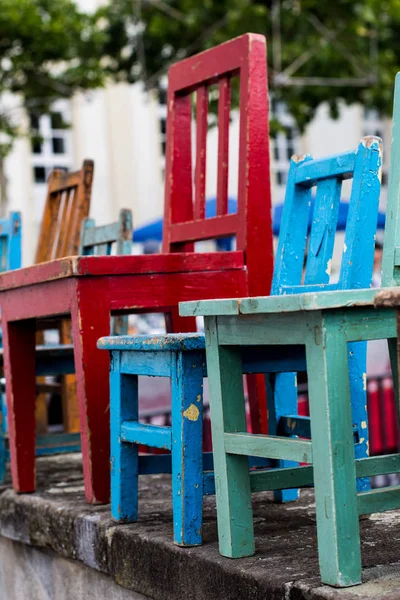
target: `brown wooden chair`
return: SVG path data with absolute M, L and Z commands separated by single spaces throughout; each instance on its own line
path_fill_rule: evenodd
M 69 172 L 59 169 L 53 170 L 48 179 L 48 189 L 35 259 L 35 264 L 78 254 L 80 243 L 81 226 L 84 219 L 88 217 L 90 205 L 94 165 L 93 160 L 84 160 L 82 168 L 74 172 Z M 79 422 L 76 395 L 76 382 L 75 375 L 62 375 L 61 390 L 63 405 L 63 420 L 65 432 L 79 432 Z M 36 406 L 36 415 L 37 433 L 47 433 L 48 423 L 47 394 L 42 392 L 37 395 Z M 70 322 L 63 320 L 51 324 L 47 323 L 40 328 L 60 329 L 60 344 L 71 344 Z M 37 344 L 44 344 L 44 334 L 42 330 L 37 333 Z M 39 378 L 40 388 L 45 389 L 43 378 Z

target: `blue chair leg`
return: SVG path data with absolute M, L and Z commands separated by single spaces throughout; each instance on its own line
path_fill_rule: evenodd
M 282 416 L 292 415 L 296 415 L 298 411 L 297 386 L 295 373 L 278 373 L 275 375 L 266 375 L 269 423 L 269 433 L 272 435 L 278 435 L 278 430 L 279 421 Z M 276 490 L 274 493 L 274 498 L 276 502 L 290 502 L 299 499 L 299 489 L 289 489 L 287 490 Z M 277 468 L 296 466 L 298 464 L 292 461 L 280 460 L 275 462 Z
M 358 434 L 358 439 L 355 445 L 355 458 L 364 458 L 368 456 L 369 452 L 369 442 L 367 404 L 367 388 L 366 365 L 366 342 L 348 343 L 350 385 L 351 395 L 352 417 L 352 423 L 356 426 Z M 370 489 L 370 479 L 367 477 L 357 479 L 357 492 L 365 491 Z
M 193 546 L 202 544 L 203 465 L 202 442 L 203 402 L 203 365 L 204 357 L 200 353 L 190 352 L 179 352 L 174 355 L 171 378 L 172 416 L 172 489 L 174 533 L 174 543 L 181 546 Z
M 5 398 L 4 394 L 1 394 L 0 401 L 0 484 L 4 481 L 6 470 L 6 443 L 7 421 L 7 412 L 6 407 Z
M 111 436 L 111 513 L 113 518 L 120 522 L 132 522 L 137 520 L 138 514 L 138 445 L 122 442 L 120 438 L 121 427 L 122 421 L 138 421 L 138 377 L 134 375 L 126 375 L 119 372 L 116 358 L 112 358 L 112 369 L 110 373 L 110 400 Z

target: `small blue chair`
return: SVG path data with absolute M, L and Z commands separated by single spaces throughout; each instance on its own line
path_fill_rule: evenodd
M 0 219 L 0 273 L 10 270 L 21 268 L 21 237 L 22 227 L 21 214 L 18 212 L 11 212 L 8 218 Z M 0 482 L 3 480 L 6 466 L 6 449 L 5 436 L 7 432 L 7 412 L 4 394 L 1 394 L 0 409 Z M 0 330 L 0 346 L 1 344 L 1 332 Z
M 111 359 L 110 385 L 111 439 L 111 510 L 113 518 L 119 522 L 130 522 L 138 519 L 138 478 L 140 474 L 171 472 L 172 476 L 174 542 L 185 547 L 202 543 L 202 495 L 215 493 L 211 459 L 202 452 L 202 381 L 206 374 L 204 337 L 199 334 L 166 334 L 168 335 L 107 337 L 98 340 L 98 347 L 110 351 Z M 379 138 L 362 139 L 358 150 L 319 160 L 312 160 L 310 156 L 292 158 L 275 269 L 273 292 L 279 295 L 326 289 L 341 289 L 368 286 L 371 282 L 380 187 L 381 145 Z M 297 352 L 267 356 L 254 346 L 242 349 L 242 373 L 266 373 L 269 385 L 269 409 L 271 433 L 310 437 L 309 418 L 298 417 L 295 372 L 306 370 L 305 356 Z M 138 423 L 138 375 L 169 377 L 171 381 L 171 428 Z M 367 447 L 365 369 L 366 345 L 358 343 L 350 347 L 350 372 L 356 457 L 367 456 Z M 330 283 L 330 268 L 333 252 L 342 181 L 349 178 L 353 180 L 339 279 L 337 283 Z M 139 444 L 171 451 L 171 455 L 139 456 Z M 313 222 L 308 233 L 308 216 L 313 186 L 317 188 Z M 254 457 L 249 459 L 249 468 L 260 466 L 282 466 L 280 462 L 262 459 L 257 462 Z M 277 491 L 277 499 L 290 500 L 297 498 L 298 490 L 289 490 L 287 496 Z M 368 480 L 362 480 L 360 486 L 368 487 Z M 223 305 L 228 308 L 230 300 L 225 300 Z

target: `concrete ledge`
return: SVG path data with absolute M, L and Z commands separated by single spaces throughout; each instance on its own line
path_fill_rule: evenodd
M 303 492 L 299 502 L 283 506 L 273 504 L 271 493 L 255 493 L 253 502 L 256 534 L 257 554 L 251 558 L 232 560 L 221 557 L 218 553 L 214 497 L 206 498 L 204 512 L 204 545 L 198 548 L 182 549 L 172 544 L 171 490 L 168 476 L 142 476 L 140 488 L 140 521 L 135 524 L 118 526 L 111 520 L 108 506 L 88 506 L 84 500 L 80 454 L 39 459 L 37 472 L 38 488 L 35 494 L 16 495 L 8 485 L 0 487 L 0 535 L 11 540 L 51 551 L 63 559 L 75 560 L 106 576 L 121 586 L 157 600 L 251 600 L 281 599 L 290 600 L 316 600 L 373 598 L 380 600 L 400 599 L 400 511 L 376 515 L 361 522 L 363 548 L 364 585 L 339 591 L 319 584 L 316 543 L 315 510 L 312 491 Z

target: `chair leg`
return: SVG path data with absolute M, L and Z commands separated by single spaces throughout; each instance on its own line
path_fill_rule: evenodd
M 364 458 L 368 456 L 369 452 L 369 440 L 368 427 L 366 365 L 367 345 L 366 341 L 348 344 L 349 370 L 351 396 L 352 418 L 352 423 L 357 426 L 358 434 L 358 443 L 355 444 L 355 458 Z M 370 489 L 370 479 L 367 477 L 357 479 L 357 491 L 362 492 Z
M 104 284 L 101 279 L 98 286 L 91 282 L 90 289 L 83 286 L 79 288 L 76 298 L 76 305 L 71 307 L 71 315 L 73 338 L 81 437 L 82 456 L 86 499 L 88 503 L 108 503 L 110 495 L 110 451 L 109 388 L 109 357 L 107 352 L 97 349 L 97 339 L 110 333 L 110 316 L 108 300 L 104 291 Z
M 207 366 L 210 395 L 210 405 L 212 432 L 218 527 L 220 554 L 233 558 L 253 555 L 255 550 L 251 498 L 249 464 L 247 456 L 225 454 L 224 432 L 246 431 L 246 421 L 241 358 L 240 352 L 232 348 L 218 346 L 216 319 L 209 319 L 206 331 L 207 353 Z
M 202 544 L 203 467 L 202 442 L 203 416 L 203 369 L 204 354 L 193 352 L 179 352 L 174 355 L 172 367 L 171 382 L 172 412 L 172 489 L 174 532 L 174 543 L 181 546 L 193 546 Z
M 296 373 L 278 373 L 266 375 L 269 421 L 269 433 L 272 435 L 279 435 L 279 422 L 281 417 L 289 415 L 294 415 L 298 414 L 298 405 Z M 294 501 L 299 498 L 299 489 L 289 489 L 287 490 L 274 490 L 274 500 L 281 503 Z M 290 467 L 298 465 L 292 461 L 280 460 L 276 462 L 276 468 Z
M 265 379 L 263 374 L 247 374 L 246 379 L 248 395 L 252 433 L 256 433 L 268 434 L 268 422 L 267 399 Z
M 4 480 L 6 472 L 6 444 L 7 422 L 7 414 L 6 407 L 5 398 L 4 394 L 1 394 L 0 403 L 0 485 Z
M 395 404 L 397 409 L 398 415 L 399 425 L 400 423 L 400 418 L 399 411 L 400 407 L 399 402 L 399 380 L 398 357 L 398 343 L 397 338 L 389 338 L 388 341 L 388 346 L 390 358 L 392 375 L 393 381 L 393 385 L 395 397 Z M 398 321 L 399 323 L 399 317 L 397 317 Z M 400 334 L 400 329 L 398 329 L 398 330 Z M 399 338 L 400 341 L 400 335 Z
M 112 518 L 119 522 L 133 522 L 137 520 L 138 514 L 138 446 L 134 444 L 123 443 L 120 438 L 121 427 L 122 421 L 138 421 L 138 376 L 121 374 L 119 370 L 119 353 L 114 353 L 110 374 L 110 405 L 111 439 L 111 510 Z
M 313 464 L 316 505 L 319 558 L 322 583 L 342 587 L 355 585 L 361 582 L 361 561 L 358 510 L 357 505 L 356 482 L 349 378 L 348 373 L 348 353 L 346 341 L 337 320 L 329 316 L 316 321 L 306 342 L 307 365 L 312 371 L 314 377 L 309 378 L 309 393 L 312 435 Z
M 12 322 L 6 321 L 6 316 L 3 312 L 2 318 L 4 355 L 4 372 L 6 380 L 6 391 L 10 452 L 12 480 L 14 489 L 18 492 L 33 492 L 35 488 L 35 409 L 36 387 L 35 346 L 35 320 Z

